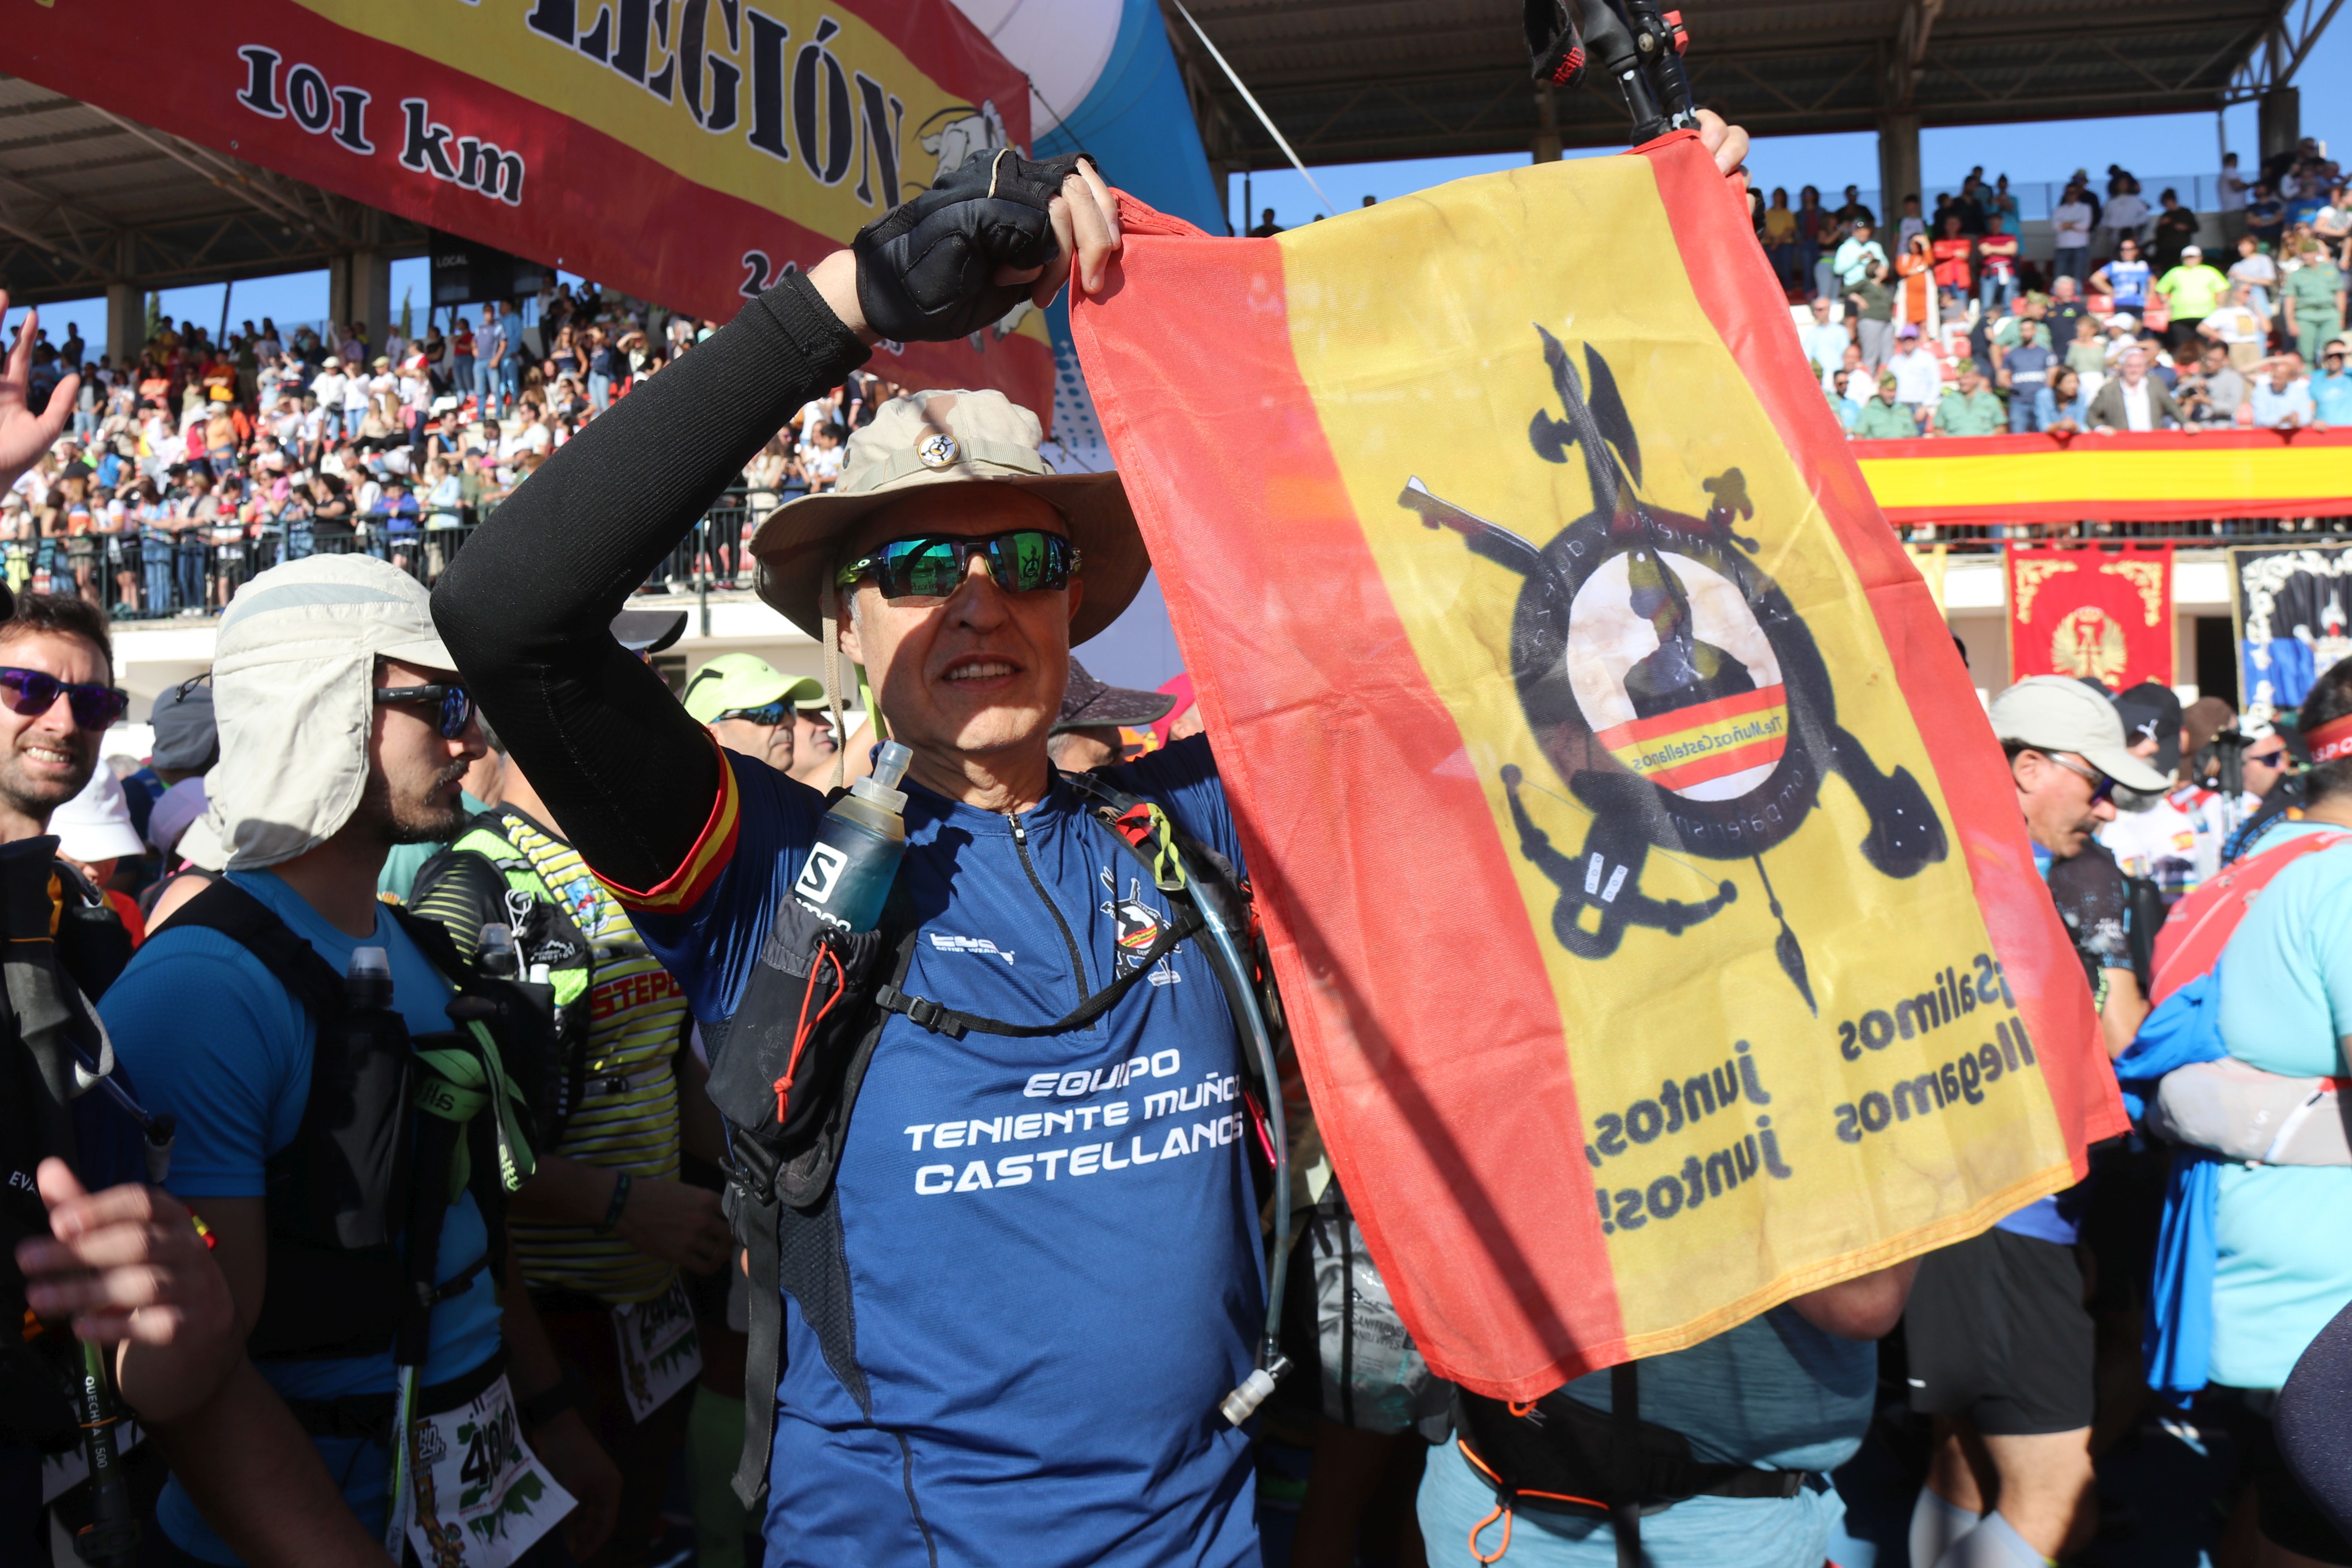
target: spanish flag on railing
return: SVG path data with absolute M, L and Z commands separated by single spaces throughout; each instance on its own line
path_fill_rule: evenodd
M 1276 961 L 1327 1145 L 1409 1323 L 1435 1369 L 1494 1397 L 1534 1397 L 1582 1370 L 1699 1342 L 1780 1300 L 1963 1237 L 2082 1175 L 2084 1142 L 2124 1129 L 2082 973 L 2034 868 L 2000 753 L 1941 618 L 1861 481 L 1731 190 L 1688 134 L 1626 157 L 1544 165 L 1450 185 L 1262 241 L 1213 239 L 1130 203 L 1122 277 L 1075 316 L 1085 369 L 1150 544 L 1269 915 Z

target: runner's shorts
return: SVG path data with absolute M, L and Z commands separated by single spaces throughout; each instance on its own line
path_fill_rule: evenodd
M 2094 1410 L 2094 1323 L 2083 1302 L 2084 1279 L 2073 1247 L 1996 1229 L 1923 1257 L 1905 1317 L 1912 1409 L 1919 1414 L 1968 1416 L 1980 1435 L 2025 1436 L 2073 1431 L 2091 1426 Z

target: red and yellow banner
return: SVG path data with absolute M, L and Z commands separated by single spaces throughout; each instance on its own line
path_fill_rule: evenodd
M 1995 743 L 1940 616 L 1861 479 L 1730 190 L 1686 134 L 1621 158 L 1540 165 L 1442 187 L 1264 240 L 1213 239 L 1132 205 L 1116 286 L 1074 313 L 1082 362 L 1150 548 L 1244 840 L 1320 1129 L 1391 1289 L 1431 1365 L 1484 1394 L 1528 1399 L 1590 1368 L 1695 1343 L 1780 1301 L 1963 1237 L 2082 1174 L 2084 1142 L 2125 1126 L 2080 971 L 2033 865 Z
M 196 17 L 142 0 L 51 0 L 9 8 L 6 68 L 45 87 L 407 218 L 576 273 L 677 310 L 723 321 L 791 267 L 807 267 L 966 157 L 1029 140 L 1027 82 L 949 0 L 219 0 Z M 1041 317 L 1025 310 L 958 344 L 907 346 L 875 368 L 908 383 L 996 387 L 1040 413 L 1051 409 L 1052 353 Z
M 1882 440 L 1855 443 L 1855 455 L 1878 504 L 1893 523 L 2069 522 L 2084 520 L 2163 521 L 2220 518 L 2295 517 L 2352 513 L 2352 431 L 2231 430 L 2200 434 L 2038 435 Z
M 2169 687 L 2176 675 L 2172 543 L 2164 542 L 2117 547 L 2010 548 L 2006 552 L 2010 616 L 2011 678 L 2048 674 L 2094 679 L 2116 691 L 2147 680 Z

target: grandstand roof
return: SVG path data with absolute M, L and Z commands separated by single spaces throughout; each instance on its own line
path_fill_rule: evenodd
M 1687 59 L 1699 101 L 1759 134 L 1876 130 L 1880 113 L 1907 110 L 1934 126 L 2210 110 L 2289 79 L 2304 46 L 2326 26 L 2336 5 L 2300 0 L 2301 26 L 2288 16 L 2291 0 L 1721 0 L 1684 5 L 1692 40 Z M 1539 126 L 1517 0 L 1190 0 L 1192 13 L 1308 164 L 1528 149 Z M 1213 158 L 1263 168 L 1284 159 L 1177 11 L 1168 16 Z M 1589 89 L 1557 95 L 1559 131 L 1567 146 L 1622 143 L 1627 124 L 1615 102 Z
M 330 258 L 362 247 L 399 253 L 424 248 L 427 236 L 417 226 L 16 78 L 0 75 L 0 279 L 18 303 L 101 293 L 110 280 L 128 280 L 150 289 L 324 267 Z

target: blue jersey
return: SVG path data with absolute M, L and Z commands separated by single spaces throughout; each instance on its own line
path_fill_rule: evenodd
M 2116 307 L 2137 310 L 2146 305 L 2151 279 L 2151 266 L 2146 261 L 2118 259 L 2109 261 L 2105 268 Z
M 1248 1374 L 1263 1316 L 1263 1275 L 1234 1026 L 1212 969 L 1187 942 L 1088 1028 L 1029 1040 L 974 1033 L 954 1041 L 894 1016 L 882 1032 L 856 1103 L 836 1177 L 856 1361 L 872 1401 L 869 1422 L 789 1295 L 767 1530 L 770 1567 L 854 1562 L 870 1565 L 1255 1564 L 1248 1441 L 1217 1415 L 1216 1403 Z M 951 803 L 909 782 L 904 881 L 922 921 L 905 990 L 968 1013 L 1028 1026 L 1053 1022 L 1125 971 L 1173 914 L 1135 858 L 1058 779 L 1045 802 L 1016 819 Z M 627 897 L 638 930 L 707 1021 L 731 1016 L 776 908 L 803 866 L 824 803 L 814 790 L 730 752 L 721 798 L 707 836 L 662 889 Z M 1239 863 L 1239 848 L 1205 741 L 1194 739 L 1115 773 L 1120 784 L 1167 807 L 1188 833 Z
M 168 1189 L 183 1198 L 264 1196 L 266 1161 L 295 1139 L 308 1100 L 316 1029 L 308 1013 L 250 951 L 225 933 L 168 923 L 141 948 L 100 1004 L 100 1015 L 151 1114 L 169 1110 L 178 1121 Z M 390 916 L 379 910 L 375 932 L 358 940 L 331 926 L 274 872 L 237 872 L 229 879 L 267 905 L 340 973 L 347 973 L 354 948 L 369 944 L 387 951 L 395 1004 L 413 1036 L 448 1029 L 449 987 Z M 454 1380 L 481 1365 L 499 1346 L 499 1309 L 487 1275 L 432 1310 L 425 1384 Z M 263 1376 L 289 1398 L 318 1399 L 390 1392 L 395 1387 L 390 1350 L 374 1356 L 260 1362 Z M 315 1444 L 348 1505 L 372 1533 L 381 1535 L 388 1487 L 388 1455 L 383 1447 L 353 1439 L 315 1438 Z M 175 1477 L 158 1503 L 163 1531 L 182 1550 L 208 1563 L 235 1563 L 237 1557 L 207 1526 Z M 447 1280 L 473 1268 L 488 1247 L 486 1226 L 469 1190 L 451 1207 L 439 1243 L 436 1279 Z

